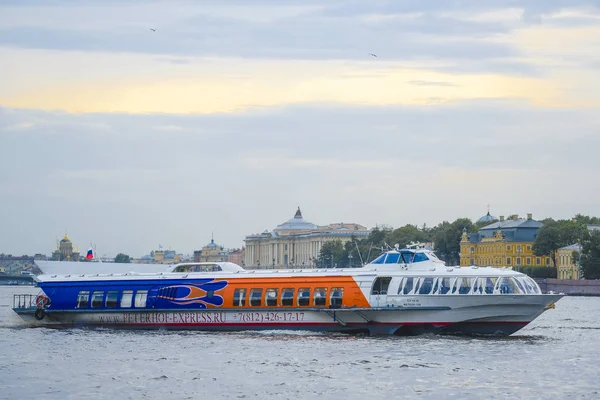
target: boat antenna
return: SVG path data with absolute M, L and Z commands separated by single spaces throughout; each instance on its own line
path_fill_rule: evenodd
M 355 247 L 356 245 L 357 252 L 359 256 L 360 262 L 361 260 L 361 265 L 364 265 L 364 262 L 362 258 L 360 250 L 356 241 L 354 241 Z

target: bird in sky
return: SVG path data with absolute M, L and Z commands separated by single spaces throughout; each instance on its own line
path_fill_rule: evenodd
M 370 53 L 368 54 L 370 55 L 377 58 L 378 56 L 376 54 Z
M 149 28 L 151 31 L 155 32 L 156 30 L 157 29 Z

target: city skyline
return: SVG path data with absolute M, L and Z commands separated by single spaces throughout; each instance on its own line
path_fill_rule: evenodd
M 489 203 L 494 216 L 533 213 L 534 218 L 570 218 L 576 214 L 599 215 L 596 156 L 600 143 L 600 83 L 597 79 L 600 24 L 600 8 L 592 1 L 540 1 L 507 2 L 385 1 L 381 2 L 236 0 L 192 2 L 55 2 L 4 1 L 0 5 L 0 126 L 0 252 L 19 254 L 49 253 L 66 228 L 75 245 L 83 252 L 92 241 L 103 255 L 126 252 L 139 257 L 161 243 L 183 253 L 202 247 L 213 235 L 224 247 L 242 247 L 244 236 L 269 230 L 293 216 L 298 204 L 307 220 L 320 225 L 342 222 L 373 226 L 433 225 L 464 216 L 474 220 L 485 214 Z

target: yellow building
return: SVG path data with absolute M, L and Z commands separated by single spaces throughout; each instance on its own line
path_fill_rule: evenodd
M 483 227 L 476 233 L 467 234 L 464 230 L 460 244 L 460 266 L 466 266 L 473 265 L 515 268 L 537 266 L 552 266 L 551 257 L 535 256 L 532 249 L 537 232 L 543 223 L 532 219 L 532 214 L 527 214 L 527 218 L 520 218 L 516 215 L 511 215 L 506 221 L 502 215 L 499 221 Z
M 211 238 L 211 242 L 206 245 L 199 251 L 194 251 L 194 262 L 223 262 L 228 261 L 228 252 L 223 247 L 219 245 L 214 242 L 214 238 Z
M 573 261 L 573 252 L 581 252 L 581 246 L 577 244 L 574 244 L 558 249 L 557 254 L 557 278 L 560 279 L 575 280 L 579 279 L 579 267 L 578 262 Z
M 52 254 L 52 260 L 59 261 L 79 261 L 80 257 L 80 253 L 78 249 L 74 248 L 72 243 L 67 234 L 65 234 L 64 238 L 58 243 L 57 247 Z

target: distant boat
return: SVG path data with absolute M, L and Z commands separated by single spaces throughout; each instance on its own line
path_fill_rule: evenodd
M 510 335 L 527 325 L 561 298 L 560 294 L 542 294 L 536 282 L 526 275 L 506 268 L 478 267 L 448 267 L 429 250 L 418 248 L 387 251 L 362 268 L 332 269 L 248 270 L 229 262 L 176 264 L 161 272 L 97 272 L 87 275 L 83 270 L 65 275 L 40 275 L 35 278 L 43 292 L 38 296 L 15 296 L 14 311 L 26 321 L 50 327 L 69 327 L 82 326 L 139 329 L 183 329 L 225 331 L 237 330 L 288 329 L 354 333 L 410 335 L 428 332 L 447 334 Z M 129 267 L 143 268 L 134 264 L 121 264 L 118 268 Z M 69 263 L 84 268 L 89 263 Z M 115 266 L 107 263 L 101 267 Z

